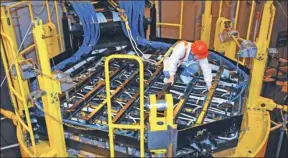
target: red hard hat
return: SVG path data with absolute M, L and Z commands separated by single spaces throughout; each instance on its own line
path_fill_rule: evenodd
M 191 46 L 192 53 L 200 59 L 203 59 L 208 57 L 208 48 L 205 42 L 200 40 L 198 40 L 194 42 L 193 43 Z

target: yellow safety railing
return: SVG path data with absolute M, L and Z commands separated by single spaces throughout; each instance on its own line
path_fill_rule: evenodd
M 58 7 L 58 3 L 59 2 L 55 1 L 53 3 L 55 9 L 56 19 L 58 31 L 58 35 L 57 37 L 59 40 L 61 51 L 64 51 L 63 41 L 61 33 L 59 13 Z M 11 10 L 9 9 L 12 9 L 26 3 L 28 7 L 30 17 L 31 21 L 34 20 L 34 14 L 33 14 L 31 1 L 21 1 L 23 2 L 18 2 L 14 4 L 7 6 L 7 8 L 10 15 Z M 47 13 L 48 22 L 52 22 L 51 17 L 49 3 L 49 1 L 47 0 L 45 1 L 45 5 Z M 34 48 L 29 48 L 29 50 L 32 49 Z M 24 51 L 23 49 L 23 53 L 25 53 Z M 13 21 L 10 22 L 13 23 Z
M 6 52 L 4 52 L 4 48 L 2 44 L 1 45 L 1 54 L 4 67 L 6 71 L 5 71 L 8 83 L 8 86 L 11 93 L 12 94 L 11 97 L 12 103 L 14 106 L 15 113 L 18 120 L 22 127 L 27 130 L 30 136 L 32 147 L 34 154 L 36 154 L 36 145 L 33 131 L 30 117 L 28 107 L 28 101 L 23 94 L 24 90 L 24 86 L 21 78 L 20 77 L 21 75 L 19 66 L 18 61 L 18 57 L 15 58 L 15 61 L 12 61 L 14 64 L 17 76 L 18 77 L 16 77 L 19 84 L 20 92 L 20 94 L 15 90 L 12 83 L 10 74 L 9 73 L 10 67 L 8 67 L 8 64 L 6 54 L 13 53 L 13 43 L 10 37 L 4 33 L 1 33 L 2 40 L 4 40 L 7 44 L 5 48 L 6 48 Z M 18 98 L 18 100 L 22 102 L 25 114 L 26 120 L 28 125 L 25 124 L 18 113 L 16 98 Z M 13 94 L 15 97 L 12 96 Z
M 250 14 L 248 28 L 246 38 L 248 41 L 250 36 L 251 30 L 252 21 L 255 10 L 255 1 L 252 1 L 251 11 Z
M 222 0 L 218 3 L 220 3 L 219 6 L 218 18 L 222 17 L 221 16 L 222 11 L 223 1 Z
M 168 26 L 179 27 L 179 39 L 183 38 L 182 37 L 183 23 L 183 14 L 184 2 L 185 1 L 181 0 L 180 16 L 180 22 L 179 24 L 171 23 L 165 23 L 159 22 L 155 24 L 159 26 L 160 25 Z
M 57 1 L 54 1 L 55 12 L 56 16 L 57 25 L 58 29 L 58 33 L 59 37 L 58 36 L 59 39 L 61 51 L 64 51 L 63 43 L 62 38 L 60 24 L 60 20 L 59 16 L 58 5 Z
M 144 157 L 144 141 L 145 143 L 144 136 L 145 127 L 144 120 L 144 67 L 143 62 L 140 57 L 133 55 L 129 55 L 116 54 L 108 56 L 105 60 L 105 75 L 106 91 L 107 109 L 108 117 L 109 137 L 110 152 L 110 156 L 113 157 L 115 156 L 114 149 L 114 138 L 113 133 L 114 135 L 114 129 L 124 129 L 139 130 L 140 132 L 140 137 L 139 135 L 140 143 L 140 157 Z M 112 113 L 110 87 L 109 63 L 109 62 L 112 59 L 126 59 L 135 60 L 138 62 L 139 66 L 139 79 L 140 87 L 139 91 L 140 95 L 140 124 L 136 125 L 116 124 L 113 123 L 112 118 Z

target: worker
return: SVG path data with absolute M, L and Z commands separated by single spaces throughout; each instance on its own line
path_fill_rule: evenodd
M 180 75 L 180 77 L 183 83 L 188 84 L 192 79 L 192 75 L 193 75 L 198 72 L 199 68 L 200 67 L 203 73 L 204 79 L 205 82 L 208 89 L 210 89 L 212 81 L 212 71 L 207 58 L 209 53 L 208 52 L 208 48 L 204 41 L 199 40 L 194 42 L 193 43 L 185 41 L 181 41 L 177 43 L 176 44 L 170 57 L 164 59 L 164 65 L 163 72 L 165 77 L 164 80 L 165 83 L 169 83 L 174 84 L 174 77 L 178 68 L 178 67 L 182 66 L 183 70 Z

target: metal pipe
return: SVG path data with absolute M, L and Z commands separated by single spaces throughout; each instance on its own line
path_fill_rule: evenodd
M 260 12 L 257 12 L 256 15 L 256 20 L 254 29 L 253 38 L 253 42 L 257 41 L 256 40 L 257 32 L 258 32 L 258 28 L 260 17 Z
M 268 36 L 267 40 L 270 41 L 272 33 L 273 24 L 275 16 L 275 7 L 273 7 L 275 6 L 271 7 L 271 15 L 270 24 L 269 28 L 270 26 Z M 278 1 L 277 1 L 278 3 L 280 2 Z
M 233 28 L 236 29 L 237 25 L 238 17 L 239 13 L 240 3 L 242 1 L 237 1 L 236 15 L 235 16 Z
M 280 136 L 277 147 L 276 156 L 277 157 L 279 157 L 280 152 L 281 148 L 284 135 L 284 131 L 285 133 L 284 128 L 285 130 L 286 126 L 288 115 L 286 112 L 284 115 L 282 126 L 282 129 L 280 130 L 282 130 L 280 134 Z
M 26 1 L 21 1 L 23 2 L 19 2 L 14 4 L 7 7 L 9 9 L 13 8 L 24 3 L 26 3 Z
M 8 146 L 1 147 L 1 151 L 9 149 L 14 148 L 19 146 L 18 142 L 17 144 L 8 145 Z
M 195 124 L 196 126 L 202 124 L 204 119 L 207 112 L 207 110 L 212 100 L 214 93 L 219 81 L 223 71 L 224 71 L 224 65 L 222 65 L 217 73 L 217 74 L 214 81 L 213 80 L 212 86 L 209 91 L 209 92 L 206 97 L 206 99 L 204 103 L 201 111 L 197 119 Z
M 58 2 L 56 1 L 54 1 L 54 4 L 56 17 L 58 29 L 58 36 L 60 44 L 61 50 L 62 53 L 64 51 L 62 39 L 61 30 L 60 25 L 60 21 L 58 9 Z
M 28 1 L 28 6 L 30 18 L 31 21 L 35 20 L 34 19 L 34 15 L 32 9 L 31 1 Z
M 200 77 L 195 78 L 197 77 L 193 77 L 192 81 L 188 83 L 190 84 L 187 85 L 187 87 L 184 92 L 176 107 L 174 109 L 173 115 L 175 119 L 175 122 L 178 116 L 178 114 L 181 110 L 188 99 L 190 94 L 194 88 L 199 78 Z
M 168 23 L 158 23 L 155 25 L 161 25 L 172 26 L 181 27 L 181 25 L 180 24 Z
M 45 3 L 47 12 L 48 22 L 50 23 L 51 22 L 50 9 L 48 0 L 46 0 Z
M 223 1 L 221 0 L 219 5 L 219 9 L 218 18 L 221 17 L 222 9 L 222 5 Z
M 180 16 L 180 22 L 179 35 L 179 39 L 182 39 L 182 35 L 183 23 L 183 16 L 184 2 L 185 1 L 181 0 Z
M 28 53 L 26 52 L 34 48 L 35 48 L 35 44 L 33 44 L 27 47 L 23 50 L 20 52 L 19 53 L 20 55 L 24 55 L 26 53 Z
M 248 27 L 246 38 L 248 41 L 250 36 L 251 30 L 252 21 L 255 10 L 255 1 L 252 1 L 252 3 L 250 15 Z
M 282 124 L 280 123 L 276 125 L 270 129 L 270 133 L 271 132 L 282 127 Z

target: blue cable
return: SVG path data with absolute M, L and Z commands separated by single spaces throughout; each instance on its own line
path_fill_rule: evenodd
M 137 1 L 119 1 L 119 4 L 120 8 L 124 9 L 128 20 L 129 21 L 129 25 L 131 29 L 133 39 L 134 38 L 136 42 L 136 43 L 142 46 L 150 46 L 154 48 L 168 48 L 172 45 L 170 44 L 164 43 L 162 42 L 150 41 L 144 38 L 144 31 L 143 24 L 144 26 L 143 20 L 145 5 L 145 1 L 141 0 Z M 127 31 L 125 27 L 125 23 L 123 21 L 122 24 L 122 29 L 125 35 L 128 37 L 128 35 Z M 140 35 L 139 32 L 139 25 L 140 27 Z
M 96 39 L 95 46 L 98 41 L 100 36 L 100 29 L 98 17 L 94 7 L 91 3 L 92 2 L 87 2 L 88 7 L 90 7 L 90 10 L 92 15 L 95 20 L 94 22 L 95 34 Z
M 51 69 L 54 70 L 61 70 L 65 68 L 67 64 L 75 63 L 81 60 L 81 56 L 87 54 L 91 51 L 93 46 L 95 46 L 99 39 L 100 35 L 100 30 L 98 21 L 96 13 L 94 8 L 91 2 L 84 2 L 70 1 L 71 4 L 78 16 L 82 24 L 83 28 L 84 36 L 83 43 L 75 54 L 71 57 L 66 59 L 58 64 Z
M 95 46 L 99 39 L 100 35 L 100 29 L 98 17 L 96 11 L 95 13 L 95 9 L 94 7 L 90 2 L 86 2 L 86 4 L 88 7 L 89 9 L 90 7 L 90 12 L 92 16 L 93 20 L 93 24 L 95 29 L 95 40 L 92 45 Z
M 90 37 L 89 46 L 91 46 L 95 40 L 95 36 L 93 36 L 95 33 L 95 31 L 93 23 L 94 20 L 92 15 L 91 14 L 90 8 L 88 7 L 86 2 L 78 2 L 79 6 L 79 7 L 81 10 L 81 11 L 84 15 L 84 16 L 87 26 L 89 26 L 90 30 Z

